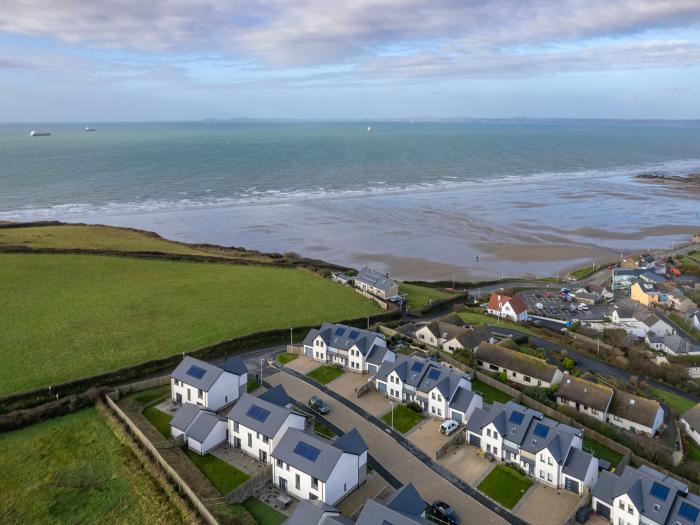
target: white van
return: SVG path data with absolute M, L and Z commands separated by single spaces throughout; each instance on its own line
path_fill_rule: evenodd
M 440 432 L 448 437 L 452 433 L 459 427 L 459 423 L 454 420 L 445 420 L 440 426 Z

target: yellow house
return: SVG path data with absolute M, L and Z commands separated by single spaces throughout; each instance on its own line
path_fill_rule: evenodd
M 646 306 L 659 301 L 659 292 L 653 284 L 640 281 L 636 281 L 630 288 L 630 298 Z

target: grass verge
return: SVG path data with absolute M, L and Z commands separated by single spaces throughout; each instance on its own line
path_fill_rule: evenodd
M 393 408 L 393 425 L 395 430 L 403 434 L 407 432 L 419 423 L 425 419 L 425 416 L 412 410 L 404 405 L 399 404 L 395 404 Z M 384 423 L 390 426 L 392 425 L 392 415 L 391 410 L 381 417 L 381 419 Z
M 255 519 L 259 525 L 279 525 L 284 522 L 288 517 L 256 498 L 249 498 L 242 504 L 250 513 Z
M 505 328 L 511 328 L 518 331 L 532 335 L 537 335 L 537 333 L 525 324 L 521 324 L 501 319 L 482 313 L 469 310 L 458 313 L 459 315 L 467 324 L 478 324 L 483 323 L 489 325 L 499 326 Z
M 533 481 L 509 466 L 498 464 L 492 471 L 478 486 L 478 490 L 490 497 L 506 508 L 512 509 L 524 495 L 533 483 Z
M 247 393 L 251 393 L 258 389 L 261 385 L 254 379 L 249 377 L 247 381 Z
M 289 352 L 284 352 L 277 355 L 277 361 L 281 364 L 285 365 L 292 361 L 293 361 L 299 357 L 299 356 L 300 355 Z
M 416 311 L 421 309 L 426 306 L 432 301 L 442 300 L 451 298 L 456 295 L 441 289 L 405 283 L 401 283 L 399 287 L 399 293 L 406 299 L 408 309 Z
M 512 399 L 512 397 L 506 393 L 477 379 L 472 379 L 472 390 L 482 395 L 484 402 L 491 404 L 494 402 L 506 403 Z
M 338 365 L 323 365 L 308 373 L 307 376 L 319 383 L 324 385 L 332 381 L 342 375 L 344 372 L 343 368 Z
M 670 406 L 675 411 L 680 415 L 696 405 L 694 402 L 674 393 L 668 392 L 659 388 L 652 387 L 650 390 L 653 396 L 659 399 Z
M 144 417 L 167 439 L 170 439 L 170 423 L 173 417 L 161 411 L 162 410 L 157 409 L 155 405 L 152 405 L 145 408 L 143 412 Z
M 320 435 L 329 439 L 335 437 L 336 434 L 330 429 L 318 421 L 314 421 L 314 432 Z

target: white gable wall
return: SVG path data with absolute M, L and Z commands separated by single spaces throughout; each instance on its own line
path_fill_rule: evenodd
M 203 455 L 213 448 L 226 440 L 227 422 L 225 421 L 219 421 L 205 439 L 203 442 L 197 441 L 190 437 L 187 437 L 188 447 L 198 453 Z
M 334 505 L 339 501 L 359 484 L 359 457 L 348 453 L 343 453 L 328 479 L 326 482 L 325 503 Z
M 214 410 L 218 410 L 224 406 L 233 403 L 240 396 L 241 388 L 241 384 L 247 384 L 247 373 L 240 376 L 224 371 L 212 386 L 207 393 L 207 398 L 208 408 Z

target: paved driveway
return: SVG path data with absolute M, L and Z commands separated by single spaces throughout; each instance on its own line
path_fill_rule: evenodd
M 464 481 L 470 485 L 475 486 L 494 468 L 497 463 L 488 461 L 484 456 L 480 454 L 481 450 L 470 445 L 465 444 L 441 457 L 438 462 Z
M 454 435 L 447 437 L 439 431 L 440 426 L 443 421 L 429 417 L 411 431 L 407 438 L 434 459 L 436 450 L 449 441 Z
M 541 525 L 562 525 L 576 507 L 580 500 L 580 496 L 563 489 L 555 489 L 543 484 L 536 482 L 516 508 L 515 514 L 522 519 L 530 523 Z
M 305 400 L 312 395 L 317 395 L 326 401 L 332 410 L 327 418 L 344 431 L 357 428 L 369 447 L 370 453 L 399 480 L 403 483 L 413 482 L 423 498 L 428 501 L 440 499 L 451 505 L 462 519 L 481 524 L 506 524 L 505 520 L 471 498 L 423 463 L 386 433 L 346 406 L 331 398 L 312 386 L 283 372 L 269 376 L 268 381 L 273 385 L 282 384 L 290 396 L 296 399 Z
M 323 363 L 319 361 L 314 360 L 306 356 L 300 355 L 299 357 L 290 362 L 286 364 L 286 366 L 300 373 L 305 375 L 312 370 L 322 365 Z
M 377 498 L 381 493 L 389 487 L 388 483 L 377 473 L 373 471 L 366 482 L 340 502 L 337 506 L 340 509 L 344 516 L 351 517 L 360 511 L 367 499 Z
M 364 385 L 373 377 L 368 374 L 361 374 L 353 372 L 347 372 L 327 385 L 326 386 L 335 392 L 345 397 L 354 402 L 356 401 L 355 390 L 359 387 Z
M 373 415 L 379 417 L 389 411 L 391 407 L 389 399 L 379 392 L 373 391 L 369 391 L 358 398 L 350 397 L 349 399 L 354 403 Z

